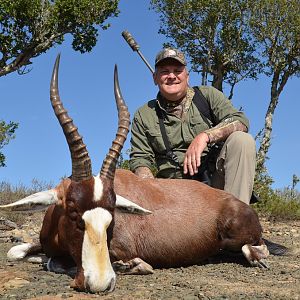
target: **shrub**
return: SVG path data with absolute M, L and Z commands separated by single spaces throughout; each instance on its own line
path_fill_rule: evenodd
M 300 193 L 296 190 L 294 185 L 292 188 L 287 187 L 281 190 L 274 190 L 270 187 L 273 182 L 272 178 L 268 174 L 264 173 L 256 176 L 255 183 L 255 191 L 260 196 L 260 201 L 252 206 L 259 214 L 266 216 L 270 218 L 287 219 L 300 219 Z

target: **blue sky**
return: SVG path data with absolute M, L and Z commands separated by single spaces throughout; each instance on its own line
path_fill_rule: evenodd
M 19 122 L 19 128 L 16 133 L 16 138 L 2 149 L 6 157 L 7 168 L 0 168 L 0 179 L 15 184 L 30 185 L 33 178 L 48 183 L 57 184 L 62 176 L 70 175 L 71 169 L 70 154 L 63 134 L 50 105 L 49 96 L 49 86 L 51 74 L 56 55 L 61 52 L 59 79 L 60 95 L 65 107 L 77 126 L 87 146 L 93 165 L 93 172 L 98 173 L 104 158 L 115 136 L 117 125 L 117 118 L 113 90 L 113 72 L 114 64 L 118 65 L 121 90 L 132 116 L 135 110 L 156 95 L 157 90 L 153 83 L 151 74 L 136 53 L 131 50 L 120 34 L 124 30 L 131 32 L 141 47 L 141 51 L 153 66 L 155 56 L 166 40 L 164 36 L 158 34 L 159 25 L 158 16 L 149 7 L 149 1 L 128 1 L 120 0 L 120 17 L 110 19 L 111 28 L 100 32 L 98 44 L 91 53 L 81 54 L 72 50 L 69 38 L 63 45 L 53 48 L 32 61 L 31 72 L 23 76 L 13 73 L 0 78 L 1 100 L 0 120 Z M 300 105 L 299 96 L 299 78 L 293 78 L 287 84 L 281 96 L 274 117 L 272 143 L 269 153 L 268 169 L 275 182 L 273 186 L 278 189 L 291 184 L 293 173 L 300 177 L 300 142 L 298 130 Z M 233 103 L 237 108 L 242 106 L 251 123 L 250 132 L 255 136 L 260 129 L 264 127 L 264 119 L 270 96 L 270 78 L 263 77 L 256 81 L 245 81 L 236 85 Z M 198 74 L 190 73 L 190 85 L 199 85 L 202 79 Z M 129 148 L 129 137 L 124 146 L 125 150 Z

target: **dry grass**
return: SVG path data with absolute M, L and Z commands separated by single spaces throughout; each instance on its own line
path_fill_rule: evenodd
M 9 183 L 5 181 L 0 182 L 0 205 L 7 204 L 16 201 L 34 193 L 44 190 L 47 190 L 53 188 L 53 184 L 49 183 L 42 182 L 35 179 L 33 179 L 30 187 L 27 187 L 21 183 L 15 186 L 14 186 Z M 0 216 L 10 220 L 18 224 L 22 224 L 24 220 L 24 214 L 20 213 L 12 212 L 0 212 Z

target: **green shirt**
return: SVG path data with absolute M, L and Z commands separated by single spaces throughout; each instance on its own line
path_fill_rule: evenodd
M 156 99 L 150 101 L 136 111 L 133 119 L 131 133 L 130 169 L 133 171 L 139 167 L 147 167 L 151 169 L 156 166 L 158 170 L 157 177 L 166 178 L 170 178 L 174 177 L 176 164 L 165 156 L 166 149 L 161 134 L 158 117 L 156 113 L 155 106 L 160 102 Z M 182 169 L 185 152 L 194 138 L 200 133 L 210 128 L 201 116 L 198 109 L 192 101 L 192 97 L 194 93 L 190 87 L 187 95 L 192 95 L 191 97 L 187 96 L 182 118 L 166 112 L 164 120 L 164 123 L 171 148 L 178 158 L 180 166 L 180 171 L 175 173 L 177 178 L 182 178 L 183 174 Z M 223 93 L 212 87 L 206 86 L 201 86 L 199 88 L 209 103 L 214 117 L 215 125 L 225 120 L 230 121 L 240 120 L 249 130 L 249 122 L 243 113 L 234 108 L 230 100 L 227 99 Z M 206 155 L 207 151 L 202 154 Z

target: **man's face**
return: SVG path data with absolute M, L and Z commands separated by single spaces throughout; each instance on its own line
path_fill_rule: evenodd
M 187 92 L 189 76 L 185 66 L 173 59 L 166 59 L 156 67 L 156 70 L 153 76 L 154 82 L 159 88 L 159 90 L 163 97 L 170 101 L 177 101 L 181 99 L 185 96 Z

